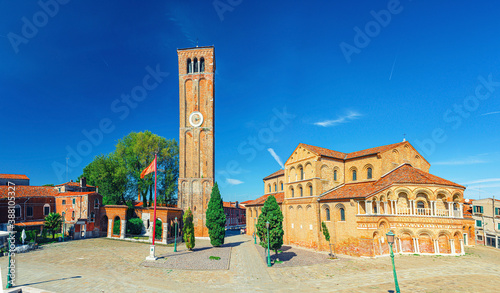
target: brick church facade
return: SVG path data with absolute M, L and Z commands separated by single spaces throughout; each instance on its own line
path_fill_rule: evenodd
M 390 231 L 396 234 L 395 251 L 400 253 L 437 254 L 447 254 L 451 255 L 464 254 L 464 245 L 474 244 L 474 224 L 471 218 L 464 217 L 463 212 L 464 194 L 465 187 L 429 173 L 430 164 L 417 152 L 408 141 L 374 148 L 351 153 L 344 153 L 304 144 L 299 144 L 287 161 L 284 170 L 280 170 L 264 178 L 265 195 L 246 204 L 247 234 L 253 235 L 255 223 L 268 196 L 274 195 L 281 207 L 284 217 L 284 243 L 321 250 L 329 250 L 329 243 L 324 239 L 320 223 L 325 222 L 331 236 L 331 243 L 336 253 L 355 256 L 375 256 L 388 254 L 389 249 L 385 234 Z

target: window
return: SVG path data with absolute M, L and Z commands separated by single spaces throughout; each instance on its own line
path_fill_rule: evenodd
M 357 174 L 356 170 L 353 170 L 352 173 L 352 181 L 356 181 L 357 179 Z
M 72 204 L 75 205 L 76 204 L 76 200 L 74 197 L 72 200 Z
M 62 205 L 65 205 L 66 204 L 66 200 L 62 200 Z
M 291 188 L 291 196 L 293 199 L 294 195 L 294 190 L 295 189 Z
M 27 217 L 32 217 L 33 215 L 33 207 L 29 206 L 27 208 Z
M 482 241 L 483 239 L 482 235 L 477 235 L 477 240 Z
M 199 65 L 197 57 L 196 59 L 195 57 L 193 61 L 194 65 L 194 72 L 196 72 L 194 73 L 199 72 Z
M 330 221 L 330 212 L 329 208 L 327 208 L 325 209 L 326 221 Z
M 281 183 L 281 191 L 283 191 L 283 183 Z
M 205 70 L 205 61 L 203 57 L 201 58 L 200 59 L 200 72 L 204 72 Z
M 333 173 L 334 177 L 333 180 L 334 178 L 334 182 L 335 181 L 339 180 L 337 178 L 337 170 L 334 170 L 334 175 Z
M 500 223 L 496 224 L 498 225 L 497 228 L 497 230 L 500 230 Z
M 304 178 L 304 173 L 303 168 L 300 168 L 300 180 L 303 180 Z
M 495 208 L 495 215 L 499 216 L 500 214 L 500 208 Z
M 474 206 L 474 213 L 478 213 L 482 214 L 483 212 L 483 207 L 481 206 Z
M 367 179 L 372 179 L 372 168 L 368 168 L 367 171 Z
M 482 226 L 482 221 L 480 220 L 476 220 L 476 227 L 477 227 L 481 228 Z
M 15 216 L 16 218 L 21 217 L 21 209 L 20 205 L 16 205 L 14 209 L 15 213 Z
M 50 205 L 46 204 L 44 206 L 44 215 L 47 216 L 50 212 Z
M 340 213 L 340 221 L 345 221 L 345 212 L 344 208 L 341 208 L 339 209 Z
M 192 63 L 190 57 L 187 61 L 187 72 L 188 74 L 193 72 Z
M 91 212 L 90 222 L 94 222 L 95 220 L 95 213 L 93 212 Z
M 274 191 L 277 192 L 277 186 L 278 185 L 274 184 Z
M 300 197 L 303 197 L 303 191 L 302 187 L 298 188 L 300 189 Z
M 72 216 L 73 220 L 75 217 L 75 213 L 76 212 L 72 211 Z
M 94 208 L 99 208 L 100 204 L 99 206 L 99 200 L 97 199 L 95 199 L 94 204 Z
M 424 202 L 420 201 L 418 202 L 417 203 L 417 208 L 421 209 L 425 208 L 425 206 Z
M 309 187 L 309 190 L 310 196 L 313 196 L 313 188 L 311 184 Z
M 271 190 L 271 186 L 272 185 L 268 184 L 268 191 L 270 194 Z

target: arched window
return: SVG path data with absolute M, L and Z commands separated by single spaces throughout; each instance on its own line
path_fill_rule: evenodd
M 95 220 L 95 214 L 96 213 L 92 212 L 91 211 L 90 222 L 94 222 Z
M 372 179 L 372 168 L 368 168 L 367 171 L 367 179 Z
M 353 170 L 352 173 L 352 181 L 356 181 L 357 179 L 357 174 L 356 170 Z
M 195 57 L 193 61 L 194 65 L 194 72 L 196 72 L 194 73 L 199 72 L 199 65 L 197 57 L 196 59 Z
M 187 63 L 187 73 L 189 74 L 193 72 L 193 66 L 192 62 L 190 58 L 188 58 Z
M 96 198 L 94 202 L 94 208 L 99 208 L 99 199 Z
M 271 190 L 271 186 L 272 185 L 268 184 L 268 191 L 270 194 Z
M 310 196 L 313 196 L 313 188 L 311 184 L 309 187 L 309 190 Z
M 337 182 L 337 170 L 334 170 L 334 172 L 333 177 L 335 178 L 333 178 L 335 182 L 336 180 Z
M 28 206 L 27 208 L 26 215 L 27 213 L 27 217 L 32 217 L 33 215 L 33 208 L 32 206 Z
M 205 70 L 205 61 L 203 57 L 201 58 L 200 59 L 200 72 L 204 72 Z
M 281 191 L 283 191 L 283 183 L 281 181 Z
M 274 191 L 277 192 L 277 186 L 275 182 L 274 185 Z
M 344 208 L 341 208 L 339 209 L 340 213 L 340 221 L 345 221 L 345 212 Z
M 300 188 L 300 197 L 303 197 L 303 191 L 302 187 L 298 187 Z
M 327 208 L 325 209 L 326 221 L 330 221 L 330 210 L 331 209 Z
M 417 207 L 418 209 L 422 209 L 425 208 L 424 202 L 420 201 L 418 202 L 417 203 Z
M 49 204 L 45 204 L 44 207 L 44 215 L 47 216 L 50 212 L 50 206 Z
M 72 211 L 72 217 L 74 220 L 75 216 L 75 211 Z
M 294 195 L 294 190 L 295 189 L 291 188 L 291 196 L 293 199 Z
M 304 172 L 303 168 L 300 168 L 300 180 L 303 180 L 304 178 Z
M 16 217 L 21 217 L 21 209 L 20 205 L 16 205 L 14 209 L 15 213 L 15 217 L 18 218 Z

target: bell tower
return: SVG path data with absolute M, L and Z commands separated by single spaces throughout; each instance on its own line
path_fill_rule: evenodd
M 209 237 L 206 225 L 206 212 L 214 181 L 214 85 L 215 65 L 214 46 L 181 49 L 178 50 L 180 113 L 179 155 L 178 202 L 178 206 L 184 210 L 190 208 L 193 213 L 193 219 L 196 237 Z

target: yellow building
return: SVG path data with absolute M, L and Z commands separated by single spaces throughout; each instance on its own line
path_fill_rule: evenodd
M 400 253 L 437 254 L 464 254 L 464 246 L 474 242 L 474 227 L 472 219 L 463 217 L 463 194 L 465 187 L 429 173 L 430 164 L 413 147 L 408 141 L 374 148 L 351 153 L 344 153 L 300 143 L 285 163 L 285 170 L 280 170 L 264 178 L 265 195 L 246 205 L 247 234 L 253 235 L 255 222 L 267 197 L 274 194 L 284 214 L 284 244 L 291 244 L 321 250 L 329 250 L 329 243 L 325 241 L 321 228 L 321 222 L 325 222 L 331 236 L 331 244 L 337 253 L 358 256 L 372 256 L 388 254 L 388 247 L 385 234 L 390 231 L 396 234 L 395 251 Z

